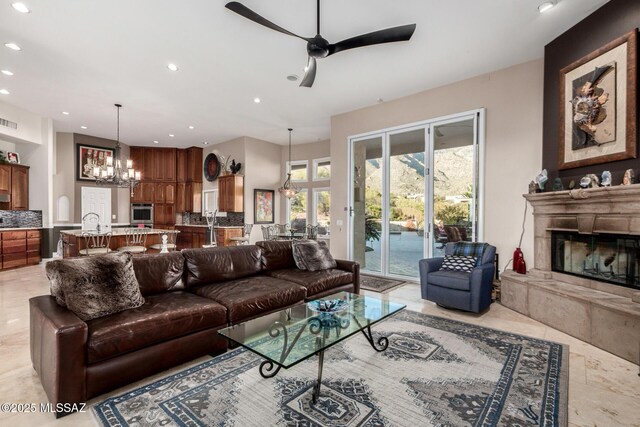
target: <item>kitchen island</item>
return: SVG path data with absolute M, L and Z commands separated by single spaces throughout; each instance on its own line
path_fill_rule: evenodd
M 85 232 L 90 232 L 90 230 L 72 229 L 74 230 L 64 230 L 60 231 L 61 236 L 63 243 L 63 258 L 77 257 L 80 251 L 86 247 L 85 240 L 82 235 Z M 169 232 L 175 232 L 174 230 L 156 229 L 145 229 L 147 233 L 145 245 L 148 248 L 147 253 L 158 253 L 159 250 L 150 249 L 151 245 L 157 244 L 162 242 L 162 235 Z M 111 231 L 111 237 L 109 247 L 112 251 L 120 247 L 126 246 L 126 231 L 130 228 L 113 228 Z
M 206 225 L 176 225 L 175 228 L 180 231 L 178 238 L 178 249 L 191 248 L 196 248 L 209 243 L 209 227 Z M 234 246 L 235 242 L 231 241 L 230 238 L 235 237 L 242 237 L 243 233 L 243 226 L 216 226 L 216 238 L 218 246 Z

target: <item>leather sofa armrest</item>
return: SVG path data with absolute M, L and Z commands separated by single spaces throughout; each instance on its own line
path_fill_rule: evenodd
M 44 389 L 51 403 L 85 403 L 85 378 L 86 362 L 85 357 L 88 338 L 88 325 L 69 310 L 58 305 L 53 296 L 44 295 L 29 299 L 30 313 L 30 345 L 32 364 L 38 374 Z
M 345 260 L 336 260 L 337 266 L 338 269 L 350 272 L 353 274 L 353 279 L 354 291 L 355 295 L 360 293 L 360 266 L 358 262 L 351 261 Z

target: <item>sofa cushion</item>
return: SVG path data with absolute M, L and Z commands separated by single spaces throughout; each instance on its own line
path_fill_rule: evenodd
M 175 290 L 181 290 L 185 288 L 183 279 L 184 261 L 183 256 L 179 251 L 165 254 L 141 255 L 133 258 L 133 267 L 143 296 L 158 294 Z
M 333 288 L 353 283 L 353 273 L 342 270 L 335 269 L 331 269 L 316 271 L 308 271 L 295 269 L 285 269 L 266 272 L 266 274 L 272 277 L 292 282 L 304 286 L 307 290 L 307 298 L 313 295 L 324 292 Z
M 469 291 L 470 289 L 470 280 L 471 274 L 464 272 L 441 270 L 428 273 L 427 280 L 429 284 L 435 285 L 446 288 Z
M 71 259 L 55 260 L 47 263 L 46 272 L 51 284 L 51 290 L 57 301 L 62 298 L 66 307 L 73 312 L 81 319 L 86 321 L 141 306 L 144 302 L 133 268 L 132 259 L 133 255 L 125 251 L 97 256 Z
M 87 361 L 91 364 L 190 334 L 207 329 L 227 326 L 226 309 L 214 301 L 183 291 L 176 291 L 162 294 L 147 296 L 145 304 L 140 307 L 93 320 L 87 322 L 88 330 Z
M 261 275 L 224 282 L 201 286 L 189 290 L 190 291 L 224 305 L 227 309 L 228 323 L 235 324 L 250 318 L 292 305 L 304 301 L 307 290 L 303 287 L 291 282 Z
M 335 260 L 329 251 L 329 249 L 324 241 L 318 242 L 314 240 L 298 240 L 292 242 L 292 249 L 294 260 L 298 269 L 312 271 L 318 271 L 336 268 L 337 264 Z
M 185 259 L 186 277 L 186 285 L 188 288 L 200 285 L 232 280 L 257 274 L 261 271 L 261 250 L 258 246 L 248 245 L 238 246 L 195 249 L 183 249 L 182 253 Z
M 262 265 L 265 270 L 274 270 L 296 268 L 295 260 L 294 260 L 291 241 L 262 241 L 255 244 L 262 249 Z

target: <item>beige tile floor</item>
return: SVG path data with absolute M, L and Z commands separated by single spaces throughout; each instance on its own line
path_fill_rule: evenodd
M 569 426 L 629 426 L 640 427 L 640 379 L 637 366 L 597 348 L 521 315 L 495 303 L 487 313 L 480 316 L 442 309 L 431 303 L 421 300 L 418 284 L 409 284 L 390 292 L 390 296 L 407 304 L 409 309 L 421 312 L 544 339 L 564 343 L 570 345 L 569 414 Z M 38 379 L 31 366 L 29 351 L 29 332 L 28 299 L 33 296 L 48 293 L 48 285 L 42 265 L 0 273 L 0 402 L 38 403 L 47 401 Z M 74 426 L 95 425 L 91 412 L 78 413 L 56 420 L 52 414 L 45 413 L 25 414 L 0 413 L 0 426 Z M 92 400 L 91 404 L 184 368 L 184 365 L 137 383 Z M 204 357 L 187 365 L 197 363 L 209 359 Z

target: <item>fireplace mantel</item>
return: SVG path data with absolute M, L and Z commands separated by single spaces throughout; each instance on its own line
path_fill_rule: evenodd
M 534 268 L 524 276 L 508 270 L 502 276 L 502 304 L 526 315 L 636 363 L 640 362 L 639 348 L 640 344 L 640 291 L 632 288 L 552 271 L 552 231 L 559 231 L 584 234 L 640 235 L 640 184 L 633 185 L 570 190 L 523 195 L 533 207 L 534 225 Z

